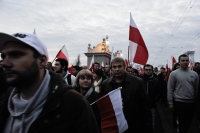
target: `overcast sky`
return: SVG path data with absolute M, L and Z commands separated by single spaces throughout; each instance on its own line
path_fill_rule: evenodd
M 124 59 L 128 57 L 127 52 L 128 51 L 129 39 L 130 12 L 145 41 L 149 54 L 148 64 L 159 65 L 164 65 L 168 61 L 169 65 L 171 65 L 171 54 L 177 59 L 180 54 L 190 50 L 195 50 L 195 61 L 200 61 L 200 0 L 0 0 L 0 32 L 3 32 L 11 34 L 19 32 L 32 33 L 36 28 L 36 34 L 40 39 L 47 46 L 51 62 L 63 45 L 66 45 L 70 60 L 71 65 L 80 53 L 82 65 L 87 63 L 87 57 L 83 54 L 87 52 L 89 42 L 93 47 L 102 42 L 102 39 L 109 35 L 109 42 L 110 52 L 114 46 L 114 51 L 122 50 Z

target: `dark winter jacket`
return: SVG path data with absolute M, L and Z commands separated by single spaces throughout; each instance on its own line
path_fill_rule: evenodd
M 74 90 L 73 90 L 71 86 L 65 84 L 64 81 L 60 75 L 50 72 L 51 79 L 50 84 L 50 90 L 45 104 L 41 113 L 37 119 L 32 123 L 28 131 L 28 133 L 98 133 L 98 127 L 92 110 L 87 100 L 82 96 Z M 0 106 L 0 133 L 1 133 L 3 129 L 9 114 L 7 107 L 8 99 L 9 95 L 13 88 L 10 88 L 7 92 L 7 93 L 4 97 L 2 104 Z
M 156 104 L 157 102 L 160 98 L 160 91 L 159 80 L 157 78 L 153 77 L 153 75 L 149 77 L 145 75 L 141 77 L 143 80 L 143 81 L 145 88 L 146 91 L 149 99 L 150 107 L 152 108 L 156 107 Z
M 151 110 L 150 109 L 148 98 L 143 85 L 142 83 L 142 79 L 141 79 L 137 77 L 126 74 L 124 75 L 124 80 L 122 84 L 122 88 L 121 93 L 123 101 L 123 111 L 128 124 L 128 130 L 124 132 L 127 133 L 153 133 L 152 124 Z M 113 76 L 103 82 L 102 85 L 100 92 L 100 95 L 103 95 L 115 89 L 117 89 L 113 87 L 114 81 Z

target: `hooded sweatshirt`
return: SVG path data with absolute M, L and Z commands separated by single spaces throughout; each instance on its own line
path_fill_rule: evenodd
M 10 114 L 7 120 L 5 128 L 3 133 L 27 133 L 30 126 L 36 119 L 40 114 L 43 108 L 45 102 L 47 98 L 48 93 L 50 88 L 49 89 L 50 77 L 49 72 L 47 69 L 43 80 L 40 86 L 36 92 L 33 97 L 28 100 L 23 100 L 20 96 L 19 90 L 16 88 L 13 89 L 9 98 L 8 105 L 8 109 Z

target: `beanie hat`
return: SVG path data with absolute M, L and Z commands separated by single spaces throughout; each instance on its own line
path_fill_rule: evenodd
M 94 70 L 94 73 L 100 77 L 101 78 L 103 74 L 103 71 L 101 69 L 98 69 Z
M 33 48 L 37 51 L 42 55 L 45 55 L 48 61 L 49 56 L 48 58 L 48 54 L 46 46 L 39 40 L 35 34 L 22 33 L 18 33 L 11 35 L 4 33 L 0 32 L 0 52 L 2 51 L 3 47 L 3 45 L 7 42 L 12 41 L 26 44 Z

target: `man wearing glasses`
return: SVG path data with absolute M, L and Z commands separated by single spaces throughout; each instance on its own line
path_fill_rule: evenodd
M 171 72 L 168 82 L 168 100 L 169 108 L 174 111 L 178 118 L 179 126 L 179 133 L 186 133 L 192 122 L 195 110 L 195 103 L 196 95 L 198 88 L 198 86 L 199 78 L 197 73 L 193 71 L 188 68 L 189 62 L 189 57 L 186 55 L 184 54 L 179 56 L 179 60 L 180 68 L 176 70 Z
M 144 75 L 141 77 L 143 80 L 146 92 L 148 96 L 149 101 L 152 114 L 152 117 L 153 129 L 155 125 L 156 114 L 157 110 L 156 112 L 156 104 L 158 101 L 160 97 L 160 90 L 159 83 L 158 79 L 154 77 L 153 72 L 153 66 L 149 64 L 145 64 L 147 65 L 144 65 L 143 70 L 144 68 Z
M 123 58 L 119 57 L 115 57 L 111 62 L 111 70 L 113 75 L 108 79 L 105 80 L 102 84 L 102 86 L 100 90 L 100 95 L 104 95 L 111 91 L 120 87 L 122 87 L 121 92 L 122 99 L 123 105 L 123 112 L 128 124 L 128 129 L 123 133 L 153 133 L 152 124 L 151 112 L 148 100 L 148 98 L 143 85 L 142 79 L 130 75 L 125 72 L 125 62 Z

